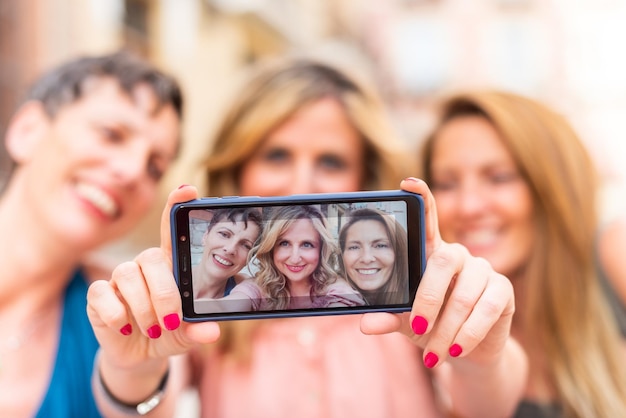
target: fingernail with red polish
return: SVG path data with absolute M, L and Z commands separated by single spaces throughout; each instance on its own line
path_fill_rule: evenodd
M 460 345 L 455 343 L 449 349 L 449 353 L 451 357 L 458 357 L 462 352 L 463 351 L 461 346 Z
M 174 330 L 178 328 L 180 324 L 180 319 L 178 314 L 177 313 L 173 313 L 165 316 L 163 320 L 166 329 L 171 331 Z
M 428 368 L 433 368 L 438 362 L 438 357 L 435 353 L 431 352 L 428 352 L 424 359 L 424 365 Z
M 120 329 L 121 334 L 125 335 L 126 336 L 130 335 L 132 332 L 132 325 L 129 323 L 125 325 Z
M 178 189 L 181 189 L 189 185 L 185 184 L 183 184 L 179 186 Z
M 147 330 L 147 333 L 150 338 L 155 339 L 159 338 L 161 335 L 161 329 L 159 325 L 157 324 L 158 325 L 154 325 Z
M 418 335 L 423 335 L 426 331 L 428 327 L 428 322 L 425 318 L 420 316 L 416 316 L 412 321 L 411 326 L 414 333 Z

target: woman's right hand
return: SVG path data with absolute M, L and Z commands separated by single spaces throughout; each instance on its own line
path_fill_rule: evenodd
M 94 281 L 89 288 L 87 299 L 87 308 L 88 316 L 101 347 L 101 354 L 111 366 L 128 370 L 159 359 L 163 360 L 170 356 L 185 353 L 196 344 L 214 342 L 219 336 L 219 326 L 214 322 L 194 323 L 181 322 L 182 312 L 180 295 L 172 271 L 172 254 L 170 234 L 170 210 L 175 203 L 188 201 L 197 197 L 196 187 L 185 186 L 171 192 L 161 218 L 161 247 L 144 250 L 132 261 L 123 263 L 116 267 L 110 280 Z

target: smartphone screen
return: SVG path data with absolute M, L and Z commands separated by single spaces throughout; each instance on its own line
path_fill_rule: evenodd
M 419 195 L 400 191 L 384 191 L 290 196 L 270 198 L 246 197 L 208 198 L 176 205 L 171 211 L 174 272 L 182 298 L 184 319 L 193 321 L 343 314 L 381 311 L 398 312 L 409 311 L 425 265 L 424 256 L 423 203 Z

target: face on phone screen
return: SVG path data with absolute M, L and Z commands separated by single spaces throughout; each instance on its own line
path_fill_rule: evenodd
M 418 256 L 422 245 L 417 232 L 410 234 L 408 201 L 392 199 L 288 204 L 229 205 L 201 208 L 190 206 L 178 216 L 177 274 L 186 317 L 193 319 L 238 319 L 252 317 L 294 316 L 375 311 L 400 311 L 409 309 L 417 284 L 415 276 L 423 271 L 421 261 L 410 263 L 410 245 Z

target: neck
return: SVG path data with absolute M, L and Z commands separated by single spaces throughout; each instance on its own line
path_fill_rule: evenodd
M 8 305 L 22 303 L 19 301 L 25 301 L 33 307 L 28 311 L 37 311 L 39 307 L 60 296 L 70 278 L 71 274 L 77 267 L 84 253 L 63 243 L 61 239 L 42 222 L 38 222 L 39 218 L 30 207 L 26 198 L 12 186 L 0 199 L 0 264 L 3 268 L 0 272 L 0 303 L 3 313 Z
M 216 279 L 211 277 L 202 267 L 203 263 L 202 262 L 192 270 L 193 278 L 200 278 L 201 283 L 198 287 L 194 287 L 194 296 L 204 298 L 219 298 L 223 297 L 226 288 L 226 284 L 228 277 Z
M 295 282 L 293 281 L 288 281 L 289 286 L 289 290 L 290 296 L 295 297 L 302 297 L 306 296 L 306 297 L 310 296 L 312 279 L 310 277 L 309 279 Z

